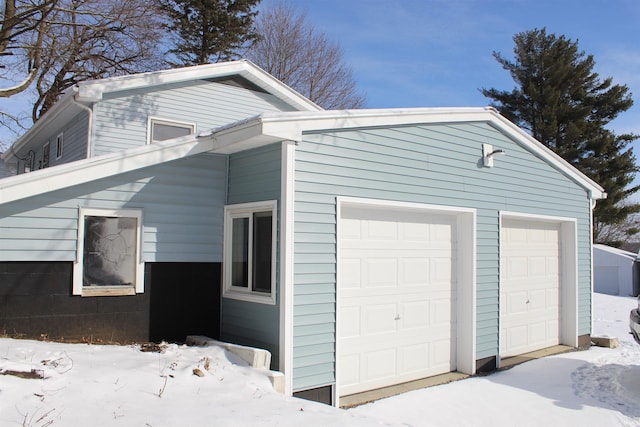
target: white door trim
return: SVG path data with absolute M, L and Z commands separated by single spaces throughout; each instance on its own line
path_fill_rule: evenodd
M 559 337 L 562 344 L 574 347 L 578 347 L 578 292 L 577 279 L 578 275 L 577 240 L 577 219 L 568 217 L 552 216 L 505 211 L 499 211 L 500 249 L 499 267 L 502 272 L 502 252 L 503 248 L 502 237 L 502 230 L 504 219 L 512 219 L 539 222 L 555 223 L 560 225 L 561 270 L 560 295 L 561 308 Z M 498 354 L 500 353 L 500 342 L 502 338 L 499 333 Z M 500 366 L 500 355 L 496 363 Z M 499 315 L 498 323 L 501 330 Z
M 455 216 L 457 221 L 457 248 L 458 252 L 456 257 L 458 278 L 456 286 L 457 292 L 457 329 L 456 334 L 457 344 L 456 361 L 457 371 L 474 375 L 476 363 L 476 210 L 471 208 L 423 204 L 417 203 L 347 197 L 336 197 L 336 227 L 337 249 L 336 258 L 338 264 L 341 258 L 340 235 L 342 212 L 342 208 L 346 205 L 361 207 L 386 208 L 394 210 L 400 209 L 404 211 L 423 211 L 430 214 L 443 214 Z M 340 348 L 336 338 L 336 382 L 334 404 L 339 407 L 340 393 L 339 387 L 340 381 L 340 367 L 338 363 Z M 340 312 L 336 309 L 336 334 L 340 320 Z M 340 301 L 339 286 L 336 286 L 336 301 Z M 337 284 L 341 280 L 339 267 L 337 264 Z

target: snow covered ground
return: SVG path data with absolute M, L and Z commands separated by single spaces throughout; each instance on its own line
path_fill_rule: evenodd
M 637 305 L 635 299 L 595 294 L 594 336 L 618 336 L 621 345 L 616 349 L 595 348 L 536 360 L 496 374 L 468 379 L 449 384 L 411 392 L 345 411 L 320 404 L 282 396 L 273 391 L 264 373 L 247 367 L 232 355 L 218 348 L 199 348 L 169 345 L 161 352 L 142 352 L 138 346 L 110 346 L 79 344 L 64 344 L 0 338 L 0 391 L 0 426 L 223 426 L 304 426 L 329 425 L 360 426 L 383 425 L 442 426 L 640 426 L 640 348 L 628 334 L 628 312 Z M 37 378 L 20 378 L 20 371 Z

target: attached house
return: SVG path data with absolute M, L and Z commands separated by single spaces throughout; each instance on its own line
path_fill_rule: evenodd
M 9 335 L 95 341 L 181 340 L 192 333 L 270 350 L 273 368 L 284 372 L 287 394 L 313 394 L 336 405 L 343 396 L 451 371 L 471 374 L 498 367 L 505 358 L 560 344 L 577 347 L 590 342 L 592 271 L 591 217 L 596 201 L 605 197 L 604 190 L 491 108 L 427 108 L 325 111 L 245 60 L 79 83 L 2 157 L 20 174 L 0 180 L 0 330 Z
M 600 244 L 593 244 L 594 291 L 600 293 L 624 296 L 637 296 L 640 292 L 640 279 L 638 270 L 640 266 L 638 262 L 638 254 L 609 246 Z

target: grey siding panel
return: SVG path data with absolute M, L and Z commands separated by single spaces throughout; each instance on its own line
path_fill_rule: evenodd
M 0 205 L 0 261 L 73 261 L 76 257 L 76 242 L 79 207 L 90 208 L 121 209 L 132 208 L 143 209 L 143 246 L 144 260 L 148 262 L 222 262 L 223 207 L 225 196 L 226 157 L 202 154 L 196 156 L 84 184 L 11 203 Z
M 154 87 L 152 93 L 144 90 L 131 91 L 114 94 L 96 104 L 94 117 L 95 127 L 92 155 L 95 156 L 146 144 L 147 139 L 147 125 L 149 116 L 172 120 L 196 123 L 196 131 L 203 131 L 266 112 L 291 111 L 291 107 L 271 95 L 224 84 L 200 80 L 168 85 L 161 88 Z
M 576 218 L 578 226 L 579 286 L 579 334 L 590 334 L 590 300 L 589 201 L 585 190 L 488 124 L 435 124 L 384 129 L 367 129 L 306 134 L 296 150 L 294 265 L 294 391 L 335 382 L 334 361 L 335 337 L 327 342 L 330 333 L 335 333 L 335 292 L 336 257 L 335 252 L 336 196 L 344 196 L 473 208 L 477 210 L 477 291 L 476 359 L 498 355 L 499 277 L 499 211 L 509 211 Z M 497 159 L 495 168 L 482 168 L 482 143 L 489 143 L 506 150 L 507 155 Z
M 272 200 L 280 200 L 281 144 L 273 144 L 268 146 L 233 154 L 229 159 L 229 164 L 227 204 L 233 204 Z M 279 363 L 279 291 L 279 262 L 276 267 L 276 289 L 278 297 L 275 305 L 256 303 L 225 298 L 222 299 L 222 336 L 224 340 L 266 349 L 272 353 L 272 369 L 278 369 Z

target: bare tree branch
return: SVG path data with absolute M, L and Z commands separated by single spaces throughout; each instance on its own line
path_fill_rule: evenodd
M 9 69 L 13 71 L 19 69 L 18 64 L 22 63 L 26 71 L 20 76 L 8 78 L 5 73 L 1 77 L 6 80 L 13 81 L 14 84 L 4 88 L 0 88 L 0 97 L 11 97 L 26 90 L 35 80 L 41 61 L 43 43 L 50 27 L 46 19 L 54 8 L 58 0 L 44 0 L 39 3 L 35 3 L 12 0 L 6 0 L 2 16 L 3 20 L 0 29 L 0 58 L 5 58 L 4 62 L 0 64 L 0 69 Z M 17 41 L 21 42 L 17 44 L 10 44 Z
M 362 108 L 366 103 L 365 96 L 358 91 L 351 68 L 345 63 L 343 51 L 337 42 L 333 42 L 323 33 L 319 31 L 306 21 L 306 14 L 297 10 L 289 3 L 283 1 L 261 11 L 256 21 L 256 30 L 260 38 L 247 52 L 248 58 L 277 78 L 324 108 L 331 109 Z

